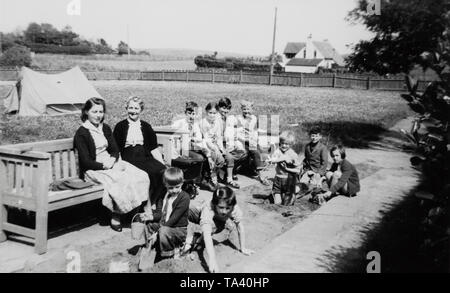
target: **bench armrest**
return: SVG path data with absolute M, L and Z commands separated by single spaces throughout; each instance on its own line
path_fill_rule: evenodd
M 5 191 L 19 195 L 31 195 L 34 197 L 46 197 L 48 193 L 49 180 L 51 169 L 51 157 L 49 153 L 47 153 L 36 151 L 30 151 L 18 150 L 7 147 L 0 147 L 0 192 Z
M 48 153 L 37 151 L 16 149 L 4 147 L 0 147 L 0 156 L 3 155 L 11 157 L 18 159 L 22 158 L 27 161 L 32 160 L 46 160 L 50 159 L 50 154 Z

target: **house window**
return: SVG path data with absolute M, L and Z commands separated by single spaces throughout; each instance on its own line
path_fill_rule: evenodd
M 317 53 L 315 49 L 314 54 L 314 58 L 318 57 L 317 56 Z
M 306 48 L 303 53 L 303 58 L 306 58 Z

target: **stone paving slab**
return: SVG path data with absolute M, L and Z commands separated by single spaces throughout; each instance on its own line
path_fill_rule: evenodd
M 410 167 L 409 155 L 398 152 L 371 150 L 371 159 L 386 167 L 361 180 L 361 191 L 358 196 L 353 198 L 337 197 L 331 200 L 292 228 L 276 238 L 263 249 L 252 256 L 248 257 L 243 261 L 227 268 L 227 272 L 268 273 L 299 273 L 303 272 L 314 273 L 332 271 L 332 260 L 327 260 L 327 255 L 332 251 L 342 250 L 361 246 L 365 237 L 365 231 L 380 221 L 384 212 L 390 209 L 403 199 L 413 187 L 417 185 L 419 173 Z M 362 160 L 367 151 L 361 150 L 349 150 L 350 160 L 356 162 Z

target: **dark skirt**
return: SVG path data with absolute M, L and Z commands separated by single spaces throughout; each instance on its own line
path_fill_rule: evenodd
M 139 168 L 147 173 L 149 177 L 150 181 L 150 198 L 152 203 L 156 202 L 158 198 L 164 197 L 166 190 L 162 179 L 164 170 L 166 169 L 166 166 L 154 158 L 148 155 L 148 154 L 145 150 L 145 148 L 141 145 L 126 147 L 123 151 L 121 155 L 123 160 L 128 162 Z

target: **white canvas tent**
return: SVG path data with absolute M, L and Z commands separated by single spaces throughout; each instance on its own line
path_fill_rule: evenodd
M 80 109 L 87 99 L 94 97 L 101 97 L 94 87 L 90 83 L 78 66 L 67 71 L 57 74 L 45 74 L 34 71 L 26 67 L 21 68 L 19 80 L 9 93 L 4 101 L 4 105 L 6 109 L 6 113 L 16 113 L 21 116 L 27 116 L 52 115 L 72 113 L 80 113 Z

